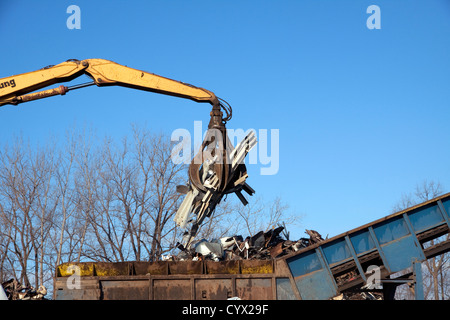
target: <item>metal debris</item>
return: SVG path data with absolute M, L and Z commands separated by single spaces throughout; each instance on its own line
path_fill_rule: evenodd
M 0 300 L 8 300 L 8 297 L 7 297 L 5 292 L 2 286 L 0 286 Z
M 37 290 L 31 286 L 24 286 L 19 283 L 16 279 L 11 279 L 1 284 L 8 300 L 45 300 L 44 296 L 47 294 L 47 290 L 45 286 L 40 285 Z
M 360 291 L 353 291 L 355 292 L 348 291 L 350 292 L 344 292 L 337 296 L 331 298 L 330 300 L 384 300 L 382 292 L 378 292 Z
M 190 248 L 186 248 L 183 244 L 178 244 L 179 254 L 171 257 L 174 260 L 211 260 L 215 261 L 234 260 L 259 260 L 274 259 L 309 246 L 316 243 L 324 240 L 318 232 L 313 230 L 306 230 L 306 234 L 308 234 L 310 238 L 301 238 L 296 241 L 289 240 L 284 237 L 288 233 L 283 233 L 284 227 L 281 226 L 265 232 L 261 231 L 252 236 L 249 236 L 244 239 L 241 235 L 226 237 L 209 241 L 203 239 L 195 243 Z
M 320 242 L 324 240 L 320 234 L 317 231 L 305 229 L 307 230 L 305 231 L 310 237 L 310 243 L 312 244 Z
M 221 242 L 207 242 L 206 240 L 202 240 L 196 244 L 194 250 L 199 254 L 203 256 L 209 256 L 212 260 L 217 261 L 219 261 L 223 256 L 224 252 L 223 247 Z

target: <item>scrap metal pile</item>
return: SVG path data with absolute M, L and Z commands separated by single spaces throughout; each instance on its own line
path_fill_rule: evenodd
M 196 261 L 201 260 L 224 261 L 229 260 L 259 260 L 274 259 L 297 251 L 325 240 L 317 231 L 305 229 L 305 233 L 310 237 L 301 238 L 296 241 L 288 240 L 289 236 L 285 231 L 285 227 L 281 226 L 266 232 L 261 231 L 253 236 L 244 238 L 240 236 L 225 237 L 210 241 L 203 239 L 192 244 L 191 248 L 186 248 L 182 244 L 178 244 L 179 253 L 174 256 L 164 256 L 163 260 L 181 261 L 188 260 Z M 337 296 L 332 298 L 332 300 L 383 300 L 383 292 L 367 290 L 363 287 L 359 289 L 347 291 Z M 356 273 L 352 272 L 337 278 L 338 285 L 354 279 Z
M 176 256 L 172 256 L 165 258 L 172 260 L 212 260 L 216 261 L 231 260 L 239 260 L 243 259 L 256 260 L 273 259 L 301 249 L 324 240 L 318 232 L 313 230 L 308 230 L 304 231 L 309 235 L 309 238 L 301 238 L 296 241 L 288 240 L 287 234 L 283 233 L 285 227 L 281 226 L 266 232 L 261 231 L 254 235 L 244 238 L 238 234 L 238 236 L 224 237 L 216 240 L 208 241 L 203 239 L 195 243 L 189 248 L 179 244 L 180 253 Z
M 37 289 L 31 286 L 25 286 L 21 284 L 15 279 L 10 279 L 10 280 L 3 282 L 1 285 L 3 288 L 5 295 L 0 294 L 0 298 L 2 296 L 8 300 L 44 300 L 47 293 L 47 289 L 42 285 Z

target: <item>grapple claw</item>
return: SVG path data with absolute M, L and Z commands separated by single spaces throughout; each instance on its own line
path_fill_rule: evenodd
M 225 124 L 222 117 L 224 115 L 218 106 L 214 106 L 211 114 L 211 118 L 205 138 L 197 155 L 193 158 L 189 168 L 189 186 L 178 187 L 177 189 L 186 195 L 174 219 L 178 226 L 184 229 L 191 223 L 191 229 L 187 236 L 183 240 L 185 248 L 189 248 L 190 245 L 205 217 L 209 217 L 213 212 L 225 194 L 234 192 L 245 206 L 249 203 L 242 194 L 241 190 L 246 191 L 249 195 L 253 195 L 254 190 L 248 186 L 245 182 L 248 176 L 244 160 L 249 151 L 256 145 L 256 137 L 253 131 L 248 134 L 234 149 L 227 135 Z

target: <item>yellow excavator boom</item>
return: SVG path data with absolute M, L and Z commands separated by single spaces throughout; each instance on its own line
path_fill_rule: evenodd
M 8 104 L 16 105 L 21 103 L 58 95 L 63 95 L 69 91 L 92 85 L 103 86 L 121 86 L 189 99 L 198 102 L 206 102 L 212 105 L 207 135 L 198 153 L 193 159 L 189 167 L 189 185 L 180 187 L 187 195 L 176 215 L 177 224 L 185 226 L 188 222 L 193 225 L 185 243 L 190 244 L 205 216 L 210 216 L 225 194 L 235 192 L 244 205 L 248 203 L 239 191 L 244 190 L 251 196 L 254 192 L 246 183 L 247 174 L 245 165 L 241 162 L 250 149 L 256 144 L 256 138 L 251 136 L 246 137 L 239 145 L 239 149 L 234 151 L 226 133 L 225 123 L 231 119 L 232 111 L 228 103 L 217 97 L 211 91 L 188 84 L 143 71 L 127 67 L 108 60 L 100 59 L 87 59 L 85 60 L 68 60 L 57 65 L 47 67 L 32 72 L 20 74 L 0 79 L 0 106 Z M 86 75 L 91 78 L 92 82 L 67 87 L 63 85 L 42 91 L 36 91 L 55 84 L 70 81 L 82 75 Z M 197 219 L 191 218 L 190 214 L 196 215 Z
M 84 74 L 90 77 L 94 81 L 88 85 L 95 84 L 100 87 L 102 86 L 115 85 L 126 87 L 190 99 L 199 102 L 208 102 L 214 106 L 219 106 L 218 98 L 211 91 L 188 84 L 143 71 L 127 67 L 108 60 L 100 59 L 88 59 L 84 60 L 68 60 L 57 65 L 48 67 L 35 71 L 16 75 L 0 79 L 0 106 L 7 104 L 11 104 L 15 105 L 20 103 L 60 94 L 64 94 L 70 90 L 79 88 L 87 85 L 70 87 L 60 86 L 52 89 L 31 93 L 32 92 L 46 87 L 53 84 L 70 81 Z

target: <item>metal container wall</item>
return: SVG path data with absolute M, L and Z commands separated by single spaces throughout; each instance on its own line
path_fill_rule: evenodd
M 148 262 L 102 263 L 67 263 L 59 266 L 56 270 L 54 300 L 113 300 L 117 299 L 124 300 L 223 300 L 234 297 L 238 297 L 242 299 L 265 300 L 276 299 L 276 279 L 280 275 L 275 273 L 275 260 L 241 260 L 239 261 L 223 261 L 219 262 L 209 261 Z M 284 278 L 288 277 L 285 273 Z

